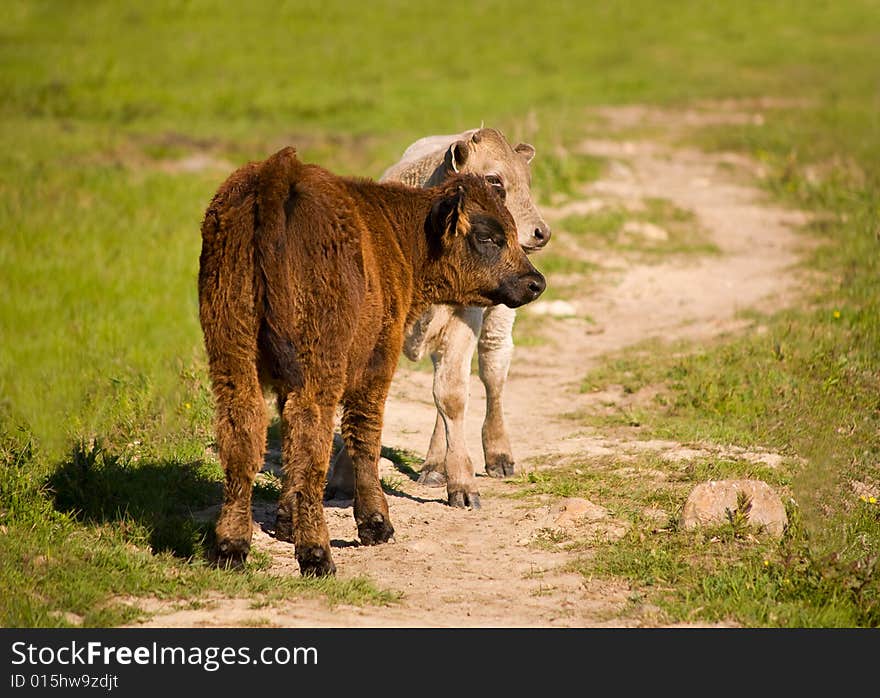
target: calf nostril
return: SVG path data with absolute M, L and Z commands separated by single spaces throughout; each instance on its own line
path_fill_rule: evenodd
M 528 290 L 536 296 L 543 292 L 546 286 L 545 281 L 541 278 L 532 278 L 528 283 Z
M 551 236 L 550 229 L 545 226 L 536 227 L 533 233 L 534 238 L 542 245 L 546 244 L 550 237 Z

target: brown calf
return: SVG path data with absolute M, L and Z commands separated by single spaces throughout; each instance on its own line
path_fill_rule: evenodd
M 293 148 L 285 148 L 263 162 L 251 163 L 234 172 L 214 196 L 203 221 L 199 281 L 200 316 L 216 403 L 218 452 L 225 472 L 224 502 L 216 526 L 216 556 L 222 564 L 242 564 L 249 550 L 252 532 L 251 495 L 253 480 L 263 461 L 267 423 L 263 385 L 276 391 L 281 417 L 284 479 L 276 521 L 276 537 L 293 543 L 302 574 L 324 575 L 334 573 L 322 500 L 337 404 L 343 403 L 342 433 L 355 467 L 354 514 L 362 544 L 385 543 L 394 534 L 377 471 L 385 399 L 403 343 L 404 328 L 434 303 L 519 306 L 538 297 L 546 285 L 518 245 L 515 225 L 502 200 L 481 178 L 464 174 L 428 190 L 336 176 L 317 166 L 300 163 Z M 452 487 L 471 488 L 470 483 L 448 483 Z

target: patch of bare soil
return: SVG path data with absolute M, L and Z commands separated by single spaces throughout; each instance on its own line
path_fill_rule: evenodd
M 737 313 L 748 308 L 775 309 L 789 303 L 799 292 L 799 277 L 794 269 L 803 241 L 793 230 L 807 221 L 804 214 L 772 204 L 754 183 L 754 165 L 742 157 L 672 148 L 659 142 L 586 140 L 577 149 L 610 159 L 605 177 L 583 188 L 580 198 L 543 211 L 552 225 L 571 213 L 590 213 L 608 205 L 637 209 L 646 198 L 663 198 L 692 213 L 721 254 L 671 256 L 653 264 L 635 262 L 623 256 L 591 257 L 602 269 L 580 286 L 566 275 L 565 313 L 543 313 L 539 302 L 520 311 L 534 316 L 546 343 L 517 347 L 506 391 L 506 413 L 519 471 L 551 467 L 576 455 L 580 460 L 652 450 L 664 458 L 684 460 L 708 453 L 752 460 L 773 467 L 779 455 L 727 447 L 630 440 L 623 436 L 586 430 L 568 415 L 597 403 L 624 399 L 613 391 L 599 396 L 579 392 L 583 376 L 608 353 L 651 338 L 705 340 L 746 326 Z M 569 569 L 576 556 L 589 560 L 589 551 L 574 553 L 558 543 L 561 533 L 587 541 L 612 540 L 626 532 L 626 524 L 603 512 L 601 501 L 584 504 L 586 514 L 566 517 L 552 498 L 513 499 L 517 483 L 480 477 L 483 508 L 475 512 L 449 508 L 442 502 L 446 491 L 421 486 L 383 462 L 383 476 L 397 488 L 388 498 L 397 540 L 378 547 L 359 547 L 350 502 L 333 502 L 325 509 L 340 577 L 367 576 L 384 588 L 401 592 L 400 603 L 385 607 L 329 607 L 321 601 L 293 599 L 286 605 L 253 609 L 248 599 L 209 600 L 208 607 L 180 609 L 152 604 L 150 626 L 415 626 L 424 627 L 648 626 L 660 623 L 654 608 L 633 601 L 627 583 L 588 578 Z M 402 367 L 396 375 L 386 409 L 383 444 L 424 454 L 435 419 L 430 374 Z M 262 503 L 253 510 L 258 527 L 253 546 L 270 554 L 276 574 L 298 574 L 292 547 L 269 536 L 275 512 Z M 479 430 L 485 404 L 480 380 L 473 376 L 468 425 L 469 445 L 478 472 L 483 470 Z M 731 118 L 731 109 L 701 105 L 697 112 L 663 113 L 663 120 L 681 131 L 695 122 L 712 123 Z M 609 124 L 624 124 L 657 117 L 654 108 L 601 109 Z M 585 241 L 556 227 L 559 244 L 584 247 Z M 737 119 L 752 119 L 765 104 L 741 105 Z

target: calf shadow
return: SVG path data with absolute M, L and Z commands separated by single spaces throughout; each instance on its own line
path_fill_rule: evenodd
M 283 478 L 283 472 L 281 454 L 281 447 L 280 424 L 276 416 L 271 423 L 267 433 L 267 451 L 262 471 L 267 472 L 278 478 Z M 418 455 L 410 451 L 388 446 L 382 446 L 380 456 L 392 462 L 397 472 L 413 481 L 418 481 L 420 473 L 414 466 L 422 461 Z M 446 498 L 425 498 L 407 493 L 395 486 L 393 482 L 383 481 L 382 488 L 386 495 L 410 500 L 421 504 L 436 503 L 446 503 Z M 341 498 L 324 499 L 323 504 L 325 508 L 347 508 L 352 506 L 353 502 L 351 498 Z M 340 444 L 340 438 L 337 432 L 334 439 L 331 455 L 331 463 L 337 454 Z
M 55 509 L 70 515 L 79 522 L 97 525 L 112 525 L 134 539 L 145 538 L 153 554 L 168 553 L 183 559 L 209 559 L 214 540 L 214 523 L 223 495 L 222 474 L 217 466 L 198 460 L 159 459 L 141 460 L 110 452 L 97 443 L 78 442 L 43 483 Z M 272 481 L 259 478 L 254 487 L 255 507 L 270 511 L 259 524 L 268 533 L 274 533 L 274 515 L 279 489 Z M 274 422 L 267 433 L 267 451 L 262 472 L 281 477 L 280 431 Z M 413 480 L 419 475 L 406 461 L 414 456 L 383 446 L 382 455 L 393 461 L 398 472 Z M 382 483 L 387 496 L 406 498 L 419 503 L 443 503 L 442 499 L 422 498 L 408 494 L 387 483 Z M 326 507 L 351 507 L 351 499 L 325 502 Z M 358 542 L 334 540 L 335 547 L 358 546 Z
M 93 524 L 110 524 L 135 538 L 145 535 L 153 553 L 166 552 L 178 557 L 189 559 L 202 555 L 212 536 L 212 524 L 194 517 L 194 510 L 222 501 L 222 484 L 201 461 L 188 461 L 169 459 L 150 461 L 134 461 L 109 452 L 94 444 L 78 443 L 47 479 L 45 483 L 56 510 L 70 514 L 78 521 Z

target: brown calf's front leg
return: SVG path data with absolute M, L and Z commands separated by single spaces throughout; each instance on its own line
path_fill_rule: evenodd
M 302 576 L 322 576 L 334 574 L 336 569 L 331 556 L 329 534 L 323 512 L 323 494 L 333 435 L 333 419 L 336 401 L 332 396 L 309 396 L 300 391 L 288 393 L 282 416 L 283 432 L 282 458 L 285 474 L 276 520 L 276 538 L 294 543 L 296 556 Z
M 246 363 L 235 365 L 217 365 L 212 366 L 211 374 L 217 406 L 217 422 L 216 429 L 218 453 L 225 475 L 224 498 L 219 517 L 215 527 L 216 538 L 214 554 L 218 565 L 236 567 L 244 563 L 249 552 L 253 527 L 251 504 L 253 481 L 263 462 L 268 421 L 265 404 L 255 367 Z
M 391 539 L 394 533 L 387 502 L 378 474 L 378 464 L 381 448 L 381 437 L 384 405 L 390 382 L 390 375 L 375 375 L 364 380 L 362 385 L 345 397 L 342 421 L 342 431 L 348 453 L 353 463 L 355 479 L 354 498 L 354 514 L 360 540 L 363 545 L 373 545 L 386 542 Z
M 514 348 L 512 334 L 516 311 L 503 305 L 486 308 L 478 349 L 479 374 L 486 391 L 486 414 L 482 429 L 482 441 L 487 475 L 497 478 L 514 475 L 515 464 L 504 420 L 502 398 Z

